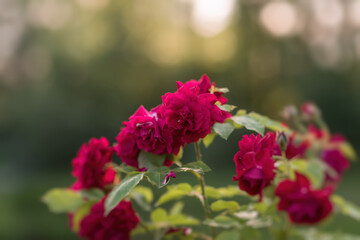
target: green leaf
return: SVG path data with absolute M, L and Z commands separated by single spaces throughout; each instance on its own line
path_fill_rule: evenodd
M 158 208 L 156 209 L 151 213 L 150 218 L 152 222 L 157 223 L 167 222 L 168 218 L 167 213 L 163 208 Z
M 276 205 L 275 201 L 271 201 L 273 200 L 269 198 L 263 198 L 262 202 L 255 203 L 253 204 L 253 208 L 257 211 L 262 214 L 272 214 L 276 212 Z
M 148 188 L 143 186 L 138 186 L 134 188 L 131 193 L 131 196 L 135 201 L 142 209 L 146 211 L 150 211 L 151 209 L 151 205 L 148 203 L 151 203 L 153 199 L 153 195 L 151 189 Z
M 244 109 L 239 109 L 235 115 L 233 116 L 242 116 L 247 114 L 247 111 Z
M 96 201 L 90 201 L 85 203 L 77 209 L 73 216 L 72 221 L 72 230 L 77 233 L 80 229 L 80 223 L 82 219 L 90 213 L 91 208 Z
M 232 110 L 236 109 L 236 106 L 232 105 L 225 104 L 221 105 L 221 102 L 220 104 L 216 104 L 220 109 L 224 111 L 229 112 L 234 111 Z
M 175 215 L 169 216 L 168 221 L 169 224 L 173 226 L 183 226 L 198 225 L 200 221 L 192 217 L 184 215 L 185 214 L 179 214 Z
M 116 207 L 123 198 L 127 196 L 130 192 L 142 179 L 144 175 L 144 172 L 139 172 L 130 175 L 124 179 L 112 190 L 108 196 L 108 197 L 105 202 L 105 215 L 108 215 L 111 211 L 112 209 Z
M 207 136 L 202 139 L 203 143 L 206 148 L 209 147 L 215 138 L 217 134 L 212 132 L 213 133 L 208 134 Z
M 183 184 L 176 185 L 168 188 L 168 191 L 162 195 L 156 203 L 155 205 L 158 206 L 170 201 L 175 200 L 181 199 L 183 197 L 188 195 L 192 190 L 192 186 L 186 183 L 181 183 Z
M 206 194 L 208 198 L 217 199 L 219 199 L 223 196 L 217 191 L 219 190 L 211 186 L 206 186 L 205 189 Z M 200 186 L 198 188 L 199 190 L 199 194 L 201 191 Z
M 163 183 L 165 182 L 163 182 L 166 176 L 166 175 L 170 173 L 170 169 L 167 167 L 160 167 L 162 168 L 153 169 L 147 172 L 145 176 L 146 176 L 148 181 L 152 184 L 159 188 L 161 188 L 168 184 L 170 181 Z
M 81 195 L 77 192 L 73 190 L 67 189 L 58 188 L 54 188 L 45 193 L 46 194 L 42 197 L 42 201 L 49 207 L 50 211 L 54 212 L 55 213 L 69 213 L 73 212 L 80 206 L 84 203 L 84 201 Z
M 176 215 L 181 213 L 183 209 L 184 205 L 184 203 L 179 201 L 180 202 L 176 202 L 173 207 L 172 207 L 170 211 L 170 215 Z
M 321 232 L 314 228 L 308 228 L 304 229 L 297 229 L 295 233 L 301 237 L 301 239 L 312 240 L 359 240 L 360 236 L 339 232 Z
M 282 123 L 271 119 L 267 117 L 254 112 L 250 112 L 252 113 L 247 114 L 251 117 L 257 120 L 267 128 L 274 131 L 287 131 L 287 129 L 281 124 Z
M 171 155 L 173 156 L 172 161 L 176 163 L 180 166 L 181 166 L 181 164 L 180 160 L 182 159 L 183 155 L 183 147 L 180 147 L 180 149 L 177 155 Z
M 289 161 L 290 166 L 292 170 L 300 173 L 307 177 L 315 188 L 320 188 L 323 186 L 323 182 L 325 177 L 325 173 L 327 168 L 324 162 L 320 160 L 316 159 L 309 160 L 295 159 L 296 160 Z M 281 169 L 281 167 L 278 168 Z
M 240 235 L 238 231 L 232 230 L 228 230 L 230 231 L 224 231 L 219 234 L 216 238 L 215 240 L 238 240 L 240 239 Z
M 121 166 L 116 166 L 113 168 L 117 171 L 119 171 L 126 174 L 132 173 L 136 172 L 137 168 L 125 165 L 126 166 L 119 167 Z
M 84 199 L 85 198 L 89 200 L 99 201 L 100 200 L 105 196 L 103 191 L 101 189 L 97 188 L 91 188 L 93 189 L 81 190 L 80 193 L 82 195 Z
M 235 216 L 240 219 L 247 220 L 252 220 L 257 218 L 259 214 L 258 213 L 257 211 L 249 210 L 244 210 L 242 211 L 241 211 L 234 213 L 234 217 Z
M 331 198 L 332 202 L 338 207 L 341 213 L 354 219 L 360 221 L 360 207 L 352 203 L 345 200 L 345 199 L 338 195 L 333 195 Z
M 182 167 L 177 168 L 172 171 L 177 172 L 184 172 L 191 171 L 199 173 L 203 173 L 211 171 L 210 167 L 207 166 L 204 162 L 200 161 L 195 161 L 197 162 L 193 162 L 186 164 Z
M 258 133 L 261 135 L 264 135 L 265 128 L 264 125 L 257 120 L 249 116 L 245 115 L 243 116 L 234 116 L 230 118 L 235 122 L 235 123 L 245 127 L 246 129 L 257 132 Z
M 238 203 L 234 201 L 230 201 L 218 200 L 211 204 L 211 209 L 214 211 L 220 211 L 224 210 L 235 211 L 239 209 L 240 207 Z
M 144 168 L 144 167 L 148 170 L 156 169 L 157 168 L 163 166 L 163 164 L 165 160 L 165 155 L 156 155 L 152 153 L 145 152 L 144 150 L 141 150 L 138 157 L 139 167 L 140 168 Z
M 310 179 L 310 180 L 315 188 L 320 188 L 323 186 L 323 182 L 325 177 L 325 167 L 324 162 L 323 162 L 319 160 L 310 160 L 307 167 L 308 176 Z
M 241 227 L 239 223 L 234 219 L 227 216 L 219 215 L 221 216 L 218 216 L 213 219 L 206 219 L 204 222 L 205 225 L 208 225 L 213 227 L 230 228 L 234 227 L 239 228 Z
M 215 87 L 214 92 L 227 93 L 231 91 L 227 88 L 216 88 Z
M 166 211 L 162 208 L 157 208 L 151 213 L 150 217 L 151 221 L 160 227 L 175 226 L 183 225 L 187 226 L 192 225 L 198 225 L 199 223 L 200 222 L 196 219 L 185 215 L 180 213 L 175 215 L 168 215 Z
M 234 130 L 235 129 L 233 125 L 230 123 L 215 123 L 213 126 L 214 131 L 221 137 L 226 140 L 227 140 L 230 135 Z
M 133 189 L 132 193 L 137 193 L 143 195 L 145 199 L 148 203 L 151 203 L 153 200 L 153 193 L 151 189 L 147 187 L 142 186 L 138 186 Z
M 238 186 L 230 185 L 226 187 L 217 188 L 219 189 L 215 190 L 220 194 L 221 194 L 222 197 L 226 197 L 231 198 L 235 196 L 249 196 L 246 192 L 242 191 L 240 191 Z
M 351 160 L 355 161 L 357 159 L 357 155 L 356 152 L 350 143 L 347 142 L 343 142 L 340 147 L 341 152 L 348 158 Z

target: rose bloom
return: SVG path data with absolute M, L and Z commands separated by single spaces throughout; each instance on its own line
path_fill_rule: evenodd
M 274 170 L 274 163 L 272 156 L 277 150 L 277 146 L 275 142 L 275 133 L 269 133 L 264 137 L 262 139 L 260 135 L 255 136 L 253 134 L 249 136 L 245 135 L 241 141 L 239 141 L 239 145 L 240 151 L 235 154 L 234 159 L 236 167 L 237 176 L 234 176 L 234 181 L 239 181 L 239 188 L 244 191 L 251 195 L 260 195 L 260 202 L 262 198 L 263 189 L 267 186 L 270 185 L 275 175 Z
M 206 93 L 212 93 L 216 96 L 218 101 L 222 104 L 224 104 L 228 101 L 224 96 L 223 98 L 223 93 L 219 91 L 216 91 L 216 84 L 213 82 L 212 84 L 209 78 L 205 73 L 198 81 L 194 80 L 191 80 L 187 82 L 184 84 L 181 82 L 177 82 L 177 84 L 178 88 L 183 87 L 185 84 L 185 87 L 189 88 L 198 87 L 199 89 L 199 94 Z
M 155 110 L 148 112 L 142 105 L 129 119 L 127 126 L 130 132 L 134 134 L 138 148 L 159 155 L 164 154 L 179 153 L 180 145 L 174 146 L 173 132 L 168 127 L 165 122 L 158 114 Z
M 313 190 L 308 179 L 304 176 L 296 172 L 296 180 L 292 181 L 288 179 L 282 181 L 277 187 L 275 191 L 275 195 L 279 197 L 280 201 L 278 204 L 278 210 L 287 211 L 291 222 L 301 224 L 313 224 L 319 222 L 328 216 L 331 212 L 333 208 L 332 204 L 329 199 L 329 197 L 332 192 L 332 188 L 326 188 L 319 190 Z
M 77 156 L 72 160 L 73 169 L 72 174 L 78 180 L 73 184 L 72 189 L 87 189 L 96 187 L 103 189 L 107 185 L 112 183 L 114 179 L 115 175 L 115 171 L 110 167 L 105 165 L 111 162 L 112 156 L 114 151 L 112 147 L 111 148 L 107 139 L 103 137 L 99 138 L 101 139 L 91 138 L 88 144 L 83 144 L 78 152 Z
M 140 221 L 139 217 L 136 214 L 132 207 L 131 201 L 127 201 L 123 200 L 106 216 L 104 216 L 105 209 L 104 204 L 106 197 L 99 202 L 93 205 L 89 214 L 82 219 L 80 223 L 80 229 L 79 233 L 78 233 L 80 237 L 85 237 L 90 240 L 129 240 L 131 230 L 135 228 Z
M 304 157 L 305 155 L 306 150 L 308 149 L 310 144 L 309 143 L 307 140 L 304 140 L 299 143 L 295 143 L 296 134 L 294 133 L 291 135 L 290 135 L 288 144 L 287 145 L 285 152 L 286 158 L 290 160 L 291 159 L 297 157 Z
M 199 85 L 193 84 L 183 83 L 178 83 L 178 90 L 174 93 L 166 93 L 162 98 L 163 104 L 157 109 L 160 117 L 164 119 L 169 128 L 173 130 L 177 138 L 180 138 L 180 142 L 189 143 L 195 142 L 211 133 L 211 127 L 217 122 L 221 123 L 225 121 L 225 119 L 231 116 L 230 114 L 220 109 L 215 104 L 218 100 L 215 94 L 207 93 L 201 93 Z
M 121 159 L 124 162 L 129 166 L 138 167 L 138 157 L 140 150 L 143 150 L 157 155 L 168 154 L 178 154 L 180 148 L 183 144 L 176 138 L 176 134 L 166 125 L 164 120 L 159 116 L 155 108 L 149 112 L 141 105 L 138 110 L 129 118 L 129 121 L 122 123 L 126 126 L 120 130 L 120 134 L 116 137 L 117 143 L 115 150 L 117 154 Z M 164 163 L 165 166 L 169 166 L 173 163 L 167 158 Z
M 337 175 L 335 176 L 330 175 L 332 174 L 326 174 L 326 177 L 325 184 L 335 186 L 341 179 L 343 172 L 347 169 L 348 169 L 350 165 L 348 159 L 342 154 L 340 150 L 336 149 L 324 149 L 321 155 L 321 158 L 335 171 Z

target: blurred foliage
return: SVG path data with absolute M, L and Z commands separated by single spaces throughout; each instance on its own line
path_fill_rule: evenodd
M 160 103 L 162 94 L 176 89 L 175 81 L 186 81 L 192 78 L 198 79 L 205 72 L 220 87 L 227 87 L 232 91 L 227 94 L 229 103 L 279 119 L 279 112 L 286 103 L 299 104 L 307 100 L 315 101 L 322 109 L 324 117 L 334 132 L 342 132 L 359 150 L 360 90 L 359 62 L 360 58 L 360 1 L 323 0 L 269 1 L 257 0 L 227 1 L 183 0 L 121 1 L 109 0 L 0 0 L 0 207 L 0 239 L 70 239 L 74 237 L 67 228 L 65 216 L 52 216 L 40 201 L 40 196 L 48 189 L 55 186 L 63 187 L 71 184 L 71 160 L 80 145 L 91 137 L 107 136 L 112 142 L 122 124 L 141 104 L 150 109 Z M 215 173 L 209 173 L 208 182 L 216 186 L 232 184 L 232 176 L 235 172 L 232 157 L 236 150 L 240 134 L 233 134 L 227 142 L 219 138 L 216 143 L 205 150 L 204 158 L 211 168 L 220 169 Z M 360 168 L 354 164 L 340 187 L 341 194 L 347 199 L 359 204 L 360 198 L 356 184 L 360 180 L 356 173 Z M 360 234 L 358 227 L 340 219 L 330 223 L 330 227 Z M 193 149 L 185 149 L 184 160 L 188 154 Z

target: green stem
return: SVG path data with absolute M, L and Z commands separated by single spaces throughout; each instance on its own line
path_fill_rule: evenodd
M 199 174 L 198 176 L 197 174 L 200 184 L 201 188 L 201 192 L 203 199 L 203 203 L 205 214 L 207 219 L 211 219 L 212 217 L 211 211 L 209 205 L 208 199 L 206 194 L 205 187 L 206 186 L 205 181 L 203 174 Z M 200 149 L 200 145 L 199 142 L 195 142 L 195 147 L 196 157 L 197 161 L 201 162 L 202 161 L 202 157 Z M 216 235 L 216 231 L 214 227 L 210 227 L 212 238 L 215 239 Z
M 154 239 L 154 235 L 148 227 L 144 222 L 141 218 L 139 224 L 143 227 L 149 236 L 153 239 Z
M 290 240 L 291 224 L 290 222 L 286 217 L 285 222 L 286 220 L 285 224 L 284 235 L 284 240 Z

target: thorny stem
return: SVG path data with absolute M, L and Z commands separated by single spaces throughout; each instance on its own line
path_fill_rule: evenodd
M 208 200 L 205 189 L 205 185 L 206 186 L 203 174 L 199 174 L 198 177 L 200 183 L 201 189 L 201 193 L 203 198 L 203 202 L 205 214 L 207 219 L 211 219 L 212 217 L 209 205 Z M 202 157 L 200 149 L 200 145 L 199 142 L 195 142 L 194 145 L 195 143 L 196 160 L 200 162 L 202 161 Z M 215 239 L 216 235 L 216 231 L 214 227 L 210 227 L 212 238 Z

